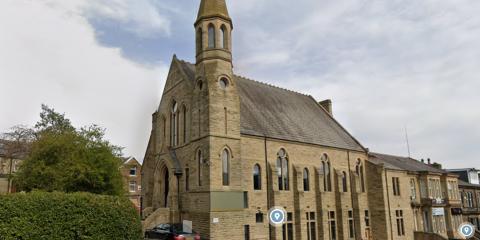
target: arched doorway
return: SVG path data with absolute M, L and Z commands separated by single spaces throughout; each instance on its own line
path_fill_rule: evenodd
M 164 184 L 162 193 L 163 199 L 163 207 L 167 208 L 168 207 L 168 203 L 169 187 L 169 173 L 168 168 L 164 167 L 162 175 L 163 175 L 163 182 Z

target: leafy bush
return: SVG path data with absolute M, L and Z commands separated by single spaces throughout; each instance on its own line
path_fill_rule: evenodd
M 111 196 L 96 195 L 88 193 L 65 193 L 55 192 L 51 193 L 35 191 L 30 193 L 20 193 L 0 196 L 0 239 L 5 240 L 21 239 L 25 240 L 36 239 L 46 239 L 50 240 L 61 239 L 104 239 L 108 240 L 133 239 L 137 240 L 142 238 L 140 218 L 132 203 L 126 198 Z

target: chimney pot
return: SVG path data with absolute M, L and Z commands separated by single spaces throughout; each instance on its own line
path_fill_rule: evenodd
M 429 165 L 431 165 L 431 159 L 429 157 L 427 160 Z

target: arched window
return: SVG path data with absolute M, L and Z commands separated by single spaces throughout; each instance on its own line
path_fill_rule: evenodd
M 202 186 L 203 172 L 202 166 L 203 160 L 203 155 L 201 150 L 198 150 L 196 156 L 197 160 L 198 174 L 198 185 L 201 186 Z
M 347 174 L 346 172 L 342 172 L 342 190 L 343 192 L 347 192 L 348 191 L 347 186 Z
M 183 119 L 182 120 L 183 124 L 182 129 L 183 127 L 183 143 L 186 143 L 187 139 L 187 109 L 185 105 L 183 105 L 182 110 L 182 115 Z
M 202 28 L 200 28 L 197 30 L 196 39 L 196 51 L 198 55 L 203 49 L 203 33 Z
M 170 125 L 170 140 L 171 146 L 176 146 L 178 143 L 178 132 L 179 134 L 178 127 L 179 123 L 178 110 L 178 104 L 174 101 L 171 108 Z
M 220 48 L 228 49 L 228 33 L 227 29 L 225 25 L 221 25 L 223 26 L 219 29 L 221 30 L 220 33 Z
M 328 155 L 324 154 L 322 157 L 322 163 L 323 175 L 324 187 L 324 191 L 328 192 L 332 191 L 331 169 L 331 166 L 330 161 Z
M 361 189 L 362 192 L 365 192 L 365 183 L 364 172 L 364 168 L 362 163 L 360 159 L 359 158 L 357 164 L 356 168 L 356 172 L 359 177 L 360 181 Z
M 222 178 L 223 186 L 228 186 L 229 184 L 230 176 L 229 171 L 230 173 L 230 155 L 227 149 L 224 149 L 222 153 Z
M 256 164 L 253 169 L 253 180 L 254 190 L 261 190 L 261 169 L 259 165 L 257 164 Z
M 288 157 L 284 149 L 282 149 L 278 152 L 277 161 L 277 166 L 278 182 L 279 190 L 289 190 L 289 164 Z
M 215 36 L 215 27 L 211 24 L 210 26 L 209 24 L 208 31 L 208 48 L 215 48 L 216 39 Z
M 303 172 L 303 185 L 304 191 L 310 191 L 309 172 L 307 168 L 305 168 Z

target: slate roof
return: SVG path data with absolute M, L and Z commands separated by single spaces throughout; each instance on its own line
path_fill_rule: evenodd
M 398 170 L 402 170 L 414 172 L 427 172 L 440 173 L 442 174 L 447 172 L 443 170 L 435 168 L 429 165 L 412 158 L 396 156 L 371 152 L 369 155 L 369 161 L 375 164 L 384 164 L 385 168 L 389 169 Z
M 299 142 L 359 151 L 365 151 L 363 147 L 329 114 L 317 103 L 313 97 L 262 83 L 237 76 L 235 76 L 240 100 L 240 111 L 241 133 L 247 135 L 251 135 Z M 186 75 L 192 81 L 194 81 L 195 72 L 195 68 L 193 64 L 182 61 L 178 61 Z
M 480 189 L 480 185 L 476 184 L 472 184 L 459 179 L 458 182 L 459 186 L 463 187 L 476 188 Z

